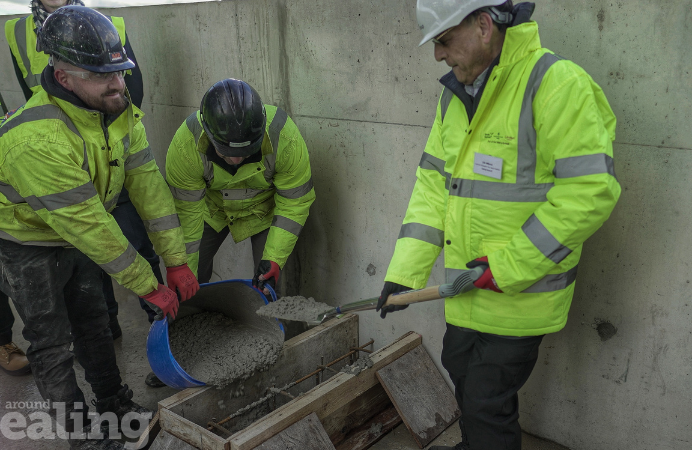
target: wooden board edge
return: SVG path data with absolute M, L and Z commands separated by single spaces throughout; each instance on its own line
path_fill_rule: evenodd
M 222 450 L 226 448 L 227 441 L 203 427 L 196 424 L 182 417 L 167 409 L 162 409 L 160 412 L 160 419 L 161 429 L 180 439 L 194 447 L 206 450 Z M 187 431 L 190 433 L 183 433 Z
M 422 343 L 422 336 L 411 331 L 390 344 L 369 355 L 375 364 L 357 375 L 340 373 L 260 419 L 243 430 L 239 431 L 230 438 L 231 450 L 250 450 L 289 426 L 313 412 L 317 412 L 320 419 L 328 415 L 378 383 L 375 372 Z M 320 407 L 332 392 L 337 392 L 335 401 L 326 401 L 327 405 Z M 351 383 L 351 389 L 347 389 Z

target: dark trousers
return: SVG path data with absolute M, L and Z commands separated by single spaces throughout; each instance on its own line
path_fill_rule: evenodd
M 518 422 L 518 391 L 528 379 L 537 361 L 539 348 L 543 336 L 523 338 L 510 338 L 467 330 L 448 324 L 444 338 L 441 360 L 455 387 L 455 396 L 461 411 L 460 425 L 463 442 L 467 443 L 470 450 L 521 450 L 521 429 Z
M 12 329 L 14 322 L 14 317 L 9 304 L 8 295 L 0 290 L 0 346 L 8 344 L 12 342 Z
M 23 337 L 31 344 L 26 352 L 36 384 L 43 398 L 52 402 L 65 402 L 67 411 L 73 410 L 73 402 L 84 402 L 84 396 L 77 384 L 72 362 L 75 355 L 85 371 L 86 381 L 90 384 L 97 400 L 116 395 L 121 386 L 121 379 L 117 365 L 111 332 L 108 326 L 109 318 L 103 295 L 103 270 L 84 254 L 75 248 L 27 246 L 0 239 L 0 263 L 3 267 L 3 288 L 13 299 L 16 309 L 24 323 Z M 74 343 L 74 355 L 70 350 L 70 343 Z
M 146 232 L 145 226 L 136 209 L 130 200 L 128 193 L 124 188 L 118 200 L 117 206 L 111 213 L 121 229 L 124 235 L 133 246 L 149 263 L 159 283 L 164 284 L 159 264 L 159 257 L 154 250 L 153 246 Z M 103 292 L 108 308 L 108 312 L 110 316 L 116 316 L 118 312 L 118 306 L 115 297 L 111 278 L 104 273 Z M 139 300 L 141 308 L 146 312 L 150 323 L 152 323 L 156 314 L 141 298 Z
M 199 251 L 198 278 L 199 283 L 204 283 L 209 282 L 213 271 L 213 258 L 228 235 L 230 231 L 226 226 L 221 232 L 217 233 L 212 227 L 205 223 Z M 263 231 L 251 236 L 251 240 L 254 268 L 258 266 L 261 260 L 269 231 L 269 227 Z

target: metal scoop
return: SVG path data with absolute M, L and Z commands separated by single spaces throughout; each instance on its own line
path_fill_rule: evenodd
M 384 306 L 393 305 L 405 305 L 455 296 L 469 291 L 475 288 L 473 283 L 483 274 L 485 267 L 480 266 L 464 271 L 451 283 L 426 288 L 417 290 L 412 290 L 391 294 L 388 298 Z M 331 318 L 343 313 L 370 310 L 376 309 L 379 297 L 375 297 L 336 307 L 318 315 L 314 320 L 307 321 L 308 326 L 313 326 L 318 325 Z

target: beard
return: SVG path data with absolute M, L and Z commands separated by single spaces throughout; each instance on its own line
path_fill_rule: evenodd
M 118 116 L 126 110 L 129 104 L 129 102 L 124 93 L 124 90 L 110 90 L 101 94 L 97 95 L 89 93 L 81 89 L 76 88 L 74 92 L 89 108 L 106 114 Z M 116 97 L 107 97 L 115 93 L 120 94 Z

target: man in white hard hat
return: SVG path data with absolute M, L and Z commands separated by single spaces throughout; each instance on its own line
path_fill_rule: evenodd
M 577 268 L 583 244 L 608 218 L 621 192 L 614 173 L 612 151 L 616 120 L 601 89 L 582 68 L 541 47 L 537 24 L 530 19 L 535 4 L 497 0 L 418 0 L 417 15 L 424 42 L 434 41 L 434 57 L 453 69 L 439 81 L 444 85 L 430 135 L 418 169 L 416 183 L 388 271 L 378 307 L 383 316 L 402 307 L 383 306 L 389 294 L 425 287 L 434 262 L 444 246 L 447 282 L 453 282 L 464 269 L 482 267 L 482 275 L 474 283 L 477 289 L 445 299 L 446 330 L 441 360 L 455 386 L 455 394 L 461 413 L 462 442 L 453 447 L 435 446 L 430 450 L 521 450 L 517 392 L 529 378 L 537 360 L 539 347 L 544 335 L 564 328 L 574 291 Z

